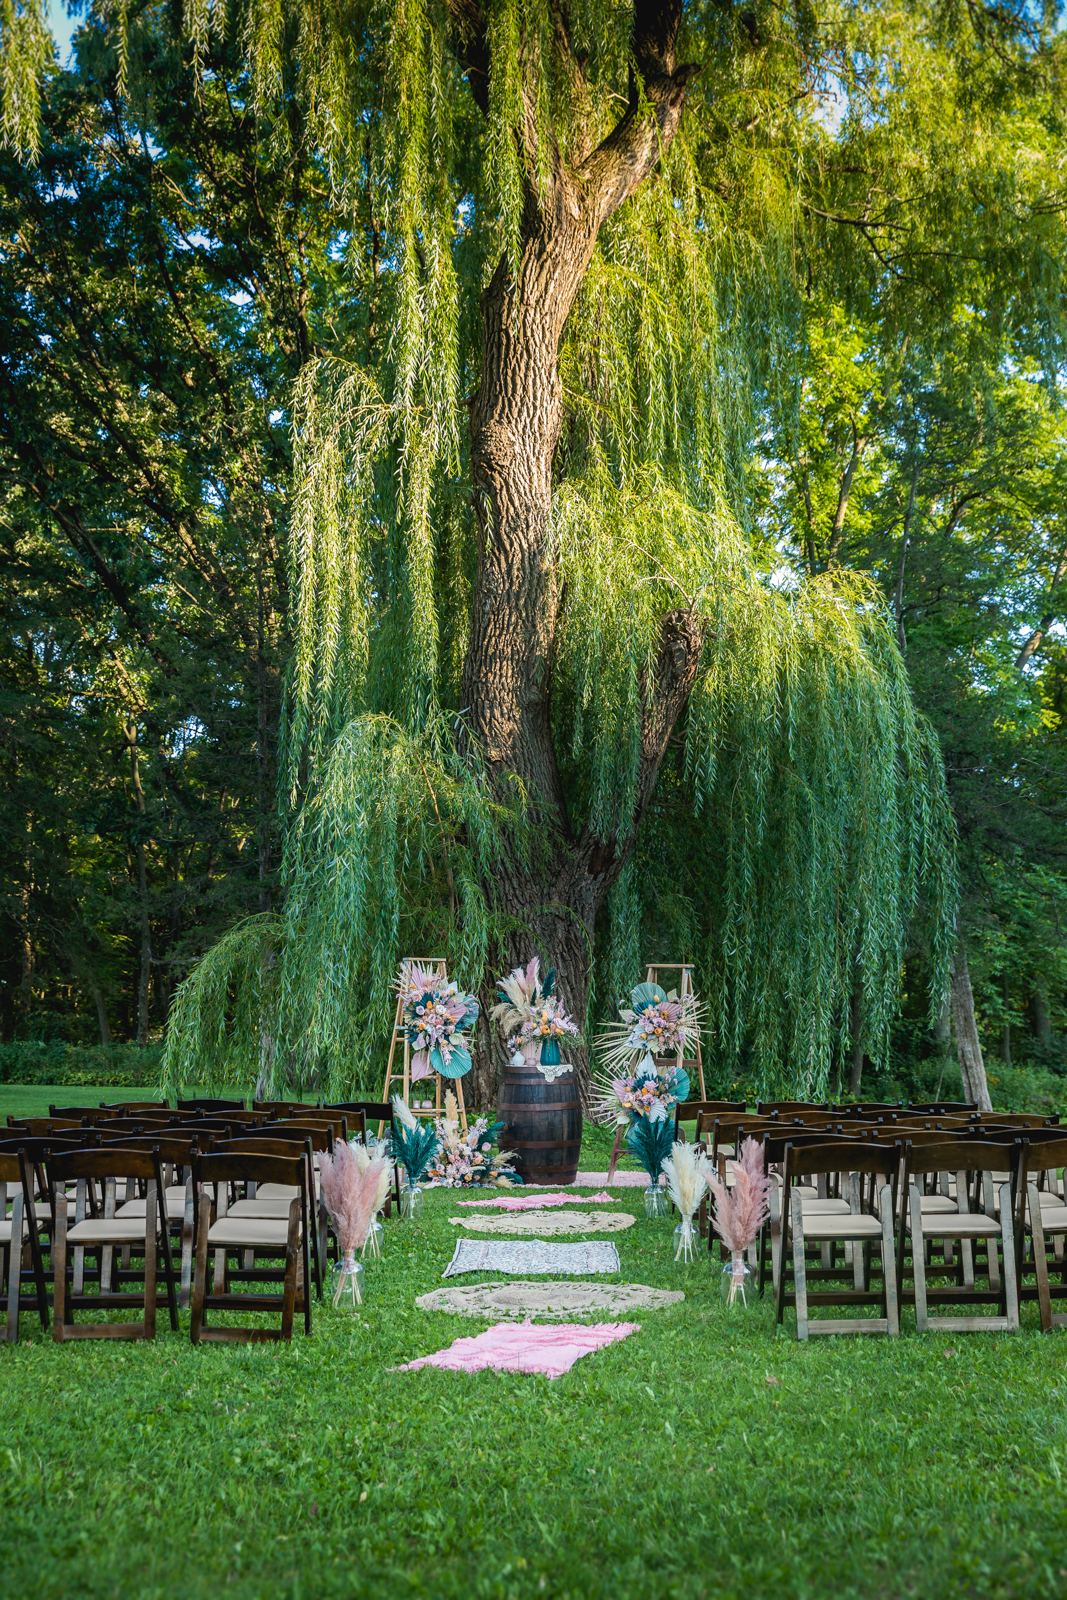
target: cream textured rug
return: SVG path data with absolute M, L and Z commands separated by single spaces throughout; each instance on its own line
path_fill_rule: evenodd
M 457 1242 L 453 1257 L 441 1276 L 450 1277 L 469 1272 L 499 1272 L 518 1275 L 533 1274 L 580 1276 L 602 1273 L 614 1274 L 621 1270 L 617 1248 L 609 1242 L 553 1243 L 542 1241 L 486 1241 L 462 1239 Z
M 578 1172 L 573 1187 L 634 1187 L 645 1188 L 649 1186 L 648 1173 L 629 1170 L 617 1170 L 609 1181 L 608 1172 Z M 661 1185 L 666 1181 L 660 1178 Z
M 552 1236 L 564 1234 L 606 1233 L 622 1231 L 633 1225 L 635 1219 L 632 1214 L 625 1212 L 554 1211 L 540 1212 L 533 1212 L 449 1217 L 450 1223 L 476 1232 L 505 1235 Z
M 685 1301 L 684 1292 L 662 1290 L 636 1284 L 539 1283 L 528 1280 L 502 1284 L 490 1282 L 468 1286 L 448 1286 L 419 1297 L 415 1304 L 424 1310 L 446 1312 L 472 1317 L 534 1317 L 542 1315 L 563 1315 L 604 1314 L 625 1317 L 635 1312 L 663 1308 Z

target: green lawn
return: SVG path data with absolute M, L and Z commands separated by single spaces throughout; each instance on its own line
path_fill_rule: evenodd
M 186 1322 L 148 1346 L 53 1345 L 27 1317 L 18 1347 L 0 1346 L 0 1586 L 5 1597 L 295 1597 L 346 1596 L 510 1597 L 887 1596 L 1048 1596 L 1067 1589 L 1067 1341 L 1038 1334 L 1032 1305 L 1021 1336 L 916 1337 L 909 1312 L 900 1341 L 836 1339 L 803 1347 L 774 1326 L 769 1306 L 729 1317 L 706 1264 L 680 1272 L 670 1257 L 672 1221 L 638 1222 L 617 1239 L 626 1280 L 686 1288 L 684 1306 L 644 1315 L 641 1333 L 582 1361 L 563 1379 L 389 1370 L 487 1324 L 417 1310 L 415 1296 L 437 1285 L 455 1240 L 455 1197 L 436 1191 L 418 1225 L 388 1222 L 384 1258 L 369 1264 L 366 1308 L 357 1322 L 316 1305 L 313 1338 L 297 1333 L 291 1347 L 190 1347 Z M 620 1203 L 638 1213 L 639 1192 L 620 1190 Z

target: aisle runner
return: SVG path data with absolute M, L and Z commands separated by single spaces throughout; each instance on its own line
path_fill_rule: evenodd
M 612 1243 L 602 1242 L 552 1244 L 541 1241 L 483 1241 L 463 1239 L 457 1243 L 452 1259 L 441 1276 L 448 1277 L 474 1271 L 493 1271 L 514 1274 L 562 1274 L 570 1276 L 619 1272 L 621 1268 L 617 1249 Z
M 685 1301 L 684 1291 L 660 1290 L 640 1284 L 546 1283 L 519 1280 L 515 1282 L 448 1286 L 419 1297 L 415 1303 L 420 1309 L 483 1317 L 605 1313 L 617 1316 L 666 1307 Z
M 577 1172 L 574 1187 L 639 1187 L 644 1188 L 649 1186 L 649 1179 L 647 1173 L 641 1172 L 617 1170 L 610 1180 L 608 1172 Z M 659 1181 L 661 1185 L 666 1182 L 662 1175 Z
M 572 1212 L 527 1213 L 500 1215 L 480 1215 L 448 1218 L 451 1224 L 465 1227 L 475 1232 L 521 1235 L 552 1235 L 568 1233 L 599 1233 L 623 1231 L 633 1225 L 635 1218 L 631 1213 L 617 1213 L 576 1211 Z
M 489 1207 L 512 1211 L 518 1211 L 561 1206 L 600 1203 L 615 1203 L 614 1198 L 605 1191 L 589 1196 L 570 1195 L 561 1192 L 545 1194 L 538 1192 L 524 1197 L 463 1200 L 456 1203 L 465 1207 Z
M 474 1337 L 457 1338 L 449 1348 L 411 1362 L 393 1370 L 410 1371 L 429 1365 L 451 1370 L 471 1372 L 490 1367 L 503 1370 L 537 1372 L 554 1379 L 567 1372 L 579 1358 L 641 1330 L 638 1323 L 597 1324 L 590 1326 L 568 1325 L 533 1325 L 527 1321 L 520 1325 L 499 1324 Z

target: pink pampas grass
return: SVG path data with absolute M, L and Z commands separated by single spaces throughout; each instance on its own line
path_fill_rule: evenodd
M 320 1192 L 332 1220 L 346 1269 L 354 1273 L 356 1250 L 365 1244 L 378 1211 L 384 1203 L 391 1178 L 391 1162 L 386 1158 L 373 1158 L 361 1144 L 336 1144 L 333 1153 L 321 1152 L 319 1158 Z
M 714 1227 L 723 1243 L 731 1253 L 732 1267 L 730 1294 L 730 1303 L 743 1291 L 744 1269 L 744 1252 L 757 1236 L 769 1213 L 770 1179 L 765 1175 L 762 1145 L 755 1139 L 747 1138 L 742 1146 L 740 1161 L 731 1160 L 728 1164 L 734 1175 L 734 1186 L 730 1191 L 716 1173 L 707 1179 L 714 1201 Z

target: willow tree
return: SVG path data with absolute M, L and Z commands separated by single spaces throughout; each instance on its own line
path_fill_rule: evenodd
M 780 566 L 748 490 L 765 397 L 797 383 L 801 299 L 824 272 L 903 326 L 950 275 L 945 218 L 989 192 L 987 242 L 999 233 L 1015 181 L 978 135 L 975 106 L 1009 117 L 1030 47 L 1002 9 L 774 6 L 674 0 L 465 0 L 237 3 L 228 8 L 193 0 L 185 8 L 189 83 L 233 40 L 247 57 L 247 104 L 281 163 L 294 142 L 313 144 L 352 273 L 342 332 L 309 353 L 294 392 L 290 603 L 295 642 L 284 721 L 285 913 L 238 927 L 187 980 L 173 1015 L 168 1047 L 170 1081 L 248 1072 L 273 1088 L 323 1070 L 330 1088 L 378 1072 L 397 955 L 443 950 L 470 983 L 539 952 L 576 1016 L 587 1017 L 594 969 L 622 990 L 637 963 L 633 906 L 670 850 L 634 853 L 668 787 L 691 816 L 693 848 L 662 887 L 694 905 L 688 945 L 716 986 L 718 1038 L 755 1046 L 764 1081 L 822 1088 L 860 975 L 871 1050 L 886 1036 L 907 925 L 921 903 L 930 911 L 934 992 L 943 990 L 953 907 L 952 841 L 937 747 L 914 707 L 876 594 L 837 570 L 797 580 Z M 8 10 L 4 124 L 10 138 L 33 143 L 34 9 Z M 130 10 L 119 0 L 95 22 L 112 39 L 118 93 L 140 30 L 170 27 L 171 7 Z M 693 894 L 714 860 L 715 897 Z M 493 1092 L 484 1057 L 476 1094 Z M 845 114 L 825 114 L 831 88 Z

